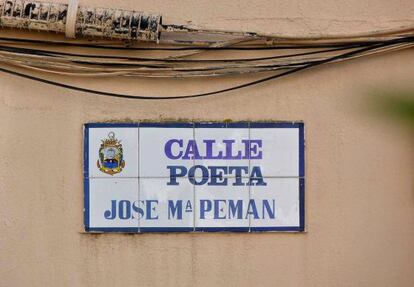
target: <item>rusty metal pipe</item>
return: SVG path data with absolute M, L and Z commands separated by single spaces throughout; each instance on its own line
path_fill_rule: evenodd
M 129 40 L 159 42 L 162 22 L 162 16 L 157 14 L 152 14 L 135 11 L 131 11 L 119 9 L 99 8 L 94 8 L 78 6 L 77 0 L 69 0 L 68 4 L 63 4 L 47 2 L 16 0 L 0 0 L 0 26 L 4 27 L 61 33 L 65 33 L 67 37 L 73 38 L 82 37 L 95 37 L 109 39 Z

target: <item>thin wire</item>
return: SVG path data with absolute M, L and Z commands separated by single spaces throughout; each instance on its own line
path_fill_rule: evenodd
M 187 25 L 164 24 L 163 27 L 167 32 L 169 27 L 173 32 L 192 32 L 216 34 L 251 37 L 251 38 L 256 39 L 266 38 L 268 39 L 301 41 L 304 40 L 308 41 L 329 40 L 338 40 L 354 38 L 359 38 L 376 37 L 399 34 L 406 33 L 410 33 L 414 31 L 414 25 L 404 26 L 397 28 L 365 32 L 353 34 L 339 34 L 335 35 L 333 34 L 329 35 L 323 34 L 325 35 L 295 36 L 286 36 L 274 34 L 268 34 L 252 32 L 234 31 L 225 30 L 217 29 L 210 29 L 194 27 Z
M 160 97 L 146 96 L 136 96 L 132 95 L 108 92 L 94 90 L 66 84 L 57 82 L 11 70 L 0 67 L 0 71 L 13 75 L 28 79 L 64 88 L 77 91 L 90 93 L 101 96 L 106 96 L 118 98 L 133 99 L 158 100 L 165 100 L 184 99 L 204 97 L 228 92 L 259 84 L 307 69 L 327 63 L 343 59 L 382 47 L 391 46 L 398 43 L 407 42 L 411 42 L 413 41 L 412 37 L 405 39 L 400 39 L 389 41 L 369 47 L 365 47 L 354 51 L 345 53 L 322 60 L 284 72 L 257 80 L 234 86 L 224 89 L 209 92 L 179 96 L 164 96 Z
M 170 62 L 174 63 L 179 62 L 187 63 L 208 62 L 238 62 L 257 61 L 274 59 L 278 59 L 301 56 L 338 51 L 361 47 L 372 45 L 375 44 L 370 43 L 365 45 L 358 44 L 354 44 L 343 47 L 338 47 L 334 48 L 308 52 L 296 53 L 289 54 L 285 55 L 271 56 L 267 57 L 245 58 L 223 59 L 182 59 L 160 58 L 150 58 L 134 57 L 118 56 L 110 55 L 82 54 L 76 53 L 60 52 L 45 50 L 22 48 L 0 45 L 0 51 L 5 51 L 24 54 L 29 54 L 45 56 L 68 56 L 84 58 L 110 59 L 129 60 L 146 61 L 157 62 Z
M 114 46 L 108 46 L 96 44 L 75 43 L 71 42 L 28 39 L 24 39 L 8 37 L 0 37 L 0 41 L 21 43 L 42 44 L 53 45 L 70 46 L 87 48 L 100 49 L 119 50 L 142 51 L 174 51 L 197 50 L 271 50 L 294 49 L 304 49 L 327 48 L 344 47 L 350 45 L 350 43 L 338 43 L 303 45 L 286 45 L 277 43 L 277 46 L 273 45 L 269 46 L 246 46 L 248 47 L 240 46 L 216 47 L 206 46 L 164 47 L 136 47 Z M 374 40 L 369 41 L 355 41 L 351 43 L 354 44 L 365 45 L 370 44 L 375 44 L 385 42 L 382 40 Z
M 0 56 L 3 62 L 17 66 L 52 73 L 56 73 L 64 75 L 73 75 L 94 77 L 95 76 L 126 76 L 161 77 L 180 77 L 238 75 L 243 73 L 264 72 L 296 67 L 300 65 L 308 64 L 312 61 L 324 59 L 327 56 L 316 58 L 308 58 L 293 60 L 285 63 L 281 62 L 265 62 L 253 64 L 247 64 L 254 61 L 285 58 L 293 57 L 297 56 L 324 53 L 347 49 L 353 49 L 356 47 L 328 49 L 309 52 L 258 58 L 247 58 L 246 61 L 240 61 L 244 59 L 235 59 L 236 65 L 217 66 L 205 67 L 176 67 L 169 65 L 155 65 L 141 64 L 126 62 L 97 62 L 89 60 L 78 60 L 70 58 L 56 56 L 56 55 L 89 57 L 86 55 L 82 55 L 71 53 L 64 53 L 51 51 L 52 55 L 48 55 L 48 50 L 41 50 L 11 47 L 0 45 L 0 54 L 5 53 L 5 56 Z M 99 68 L 85 67 L 76 64 L 86 64 L 90 66 L 100 66 Z M 58 69 L 71 70 L 71 72 L 63 72 L 51 69 Z M 175 64 L 181 61 L 166 61 Z M 13 55 L 13 53 L 21 54 L 23 57 Z M 124 57 L 124 58 L 133 60 L 133 57 Z M 223 59 L 225 62 L 233 60 Z M 106 56 L 95 55 L 101 58 Z M 152 69 L 142 69 L 143 67 Z M 114 67 L 123 67 L 121 68 L 112 68 Z M 187 62 L 187 59 L 182 62 Z M 41 68 L 46 66 L 46 69 Z M 107 56 L 110 58 L 114 56 Z M 132 67 L 139 67 L 138 69 Z M 77 65 L 69 64 L 72 63 Z
M 92 77 L 99 76 L 130 76 L 153 77 L 182 77 L 213 76 L 238 75 L 248 73 L 268 72 L 277 70 L 293 68 L 324 59 L 327 57 L 301 59 L 290 61 L 285 63 L 281 62 L 270 62 L 257 63 L 253 65 L 249 64 L 236 63 L 236 65 L 201 67 L 177 67 L 161 65 L 155 66 L 131 64 L 141 68 L 125 68 L 125 63 L 114 64 L 106 62 L 103 63 L 60 58 L 45 59 L 49 56 L 42 56 L 38 59 L 32 55 L 27 55 L 27 50 L 24 50 L 24 54 L 28 59 L 15 58 L 13 54 L 11 56 L 2 56 L 0 51 L 0 60 L 8 64 L 34 70 L 64 75 L 71 75 Z M 94 68 L 82 66 L 71 65 L 70 63 L 86 63 L 93 66 L 99 65 L 104 68 Z M 52 70 L 52 68 L 62 70 L 71 70 L 71 72 L 64 72 L 56 70 Z M 62 59 L 63 62 L 56 63 L 54 59 Z M 123 68 L 111 68 L 114 66 L 123 66 Z M 142 67 L 151 67 L 151 69 L 142 69 Z M 41 68 L 46 66 L 46 69 Z
M 205 42 L 189 41 L 186 47 L 126 47 L 112 46 L 117 43 L 105 42 L 98 44 L 89 44 L 58 41 L 53 41 L 29 39 L 20 39 L 8 37 L 0 37 L 0 41 L 12 41 L 22 43 L 41 43 L 51 45 L 59 45 L 85 47 L 103 49 L 139 50 L 144 51 L 150 50 L 165 51 L 178 51 L 189 50 L 194 51 L 188 54 L 173 56 L 174 58 L 187 57 L 201 52 L 205 50 L 258 50 L 295 48 L 299 46 L 303 48 L 311 48 L 314 43 L 318 43 L 319 48 L 323 45 L 335 46 L 340 45 L 346 45 L 351 41 L 355 43 L 370 42 L 376 42 L 379 40 L 387 40 L 391 37 L 399 37 L 412 35 L 414 31 L 414 26 L 407 26 L 384 30 L 365 32 L 364 33 L 335 35 L 288 36 L 250 32 L 200 28 L 187 25 L 176 25 L 172 24 L 168 25 L 161 25 L 160 33 L 184 33 L 195 32 L 201 34 L 211 34 L 231 36 L 237 38 L 223 41 Z M 259 41 L 263 42 L 267 44 L 271 43 L 271 46 L 254 46 L 242 47 L 237 44 L 244 43 L 253 43 Z M 168 43 L 176 45 L 178 41 L 161 39 L 161 43 Z M 135 42 L 124 41 L 123 43 L 128 45 Z

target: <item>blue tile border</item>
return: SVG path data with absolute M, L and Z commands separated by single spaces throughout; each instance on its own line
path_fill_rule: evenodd
M 226 124 L 226 128 L 246 128 L 246 129 L 250 128 L 250 123 L 248 122 L 231 122 Z
M 299 128 L 304 126 L 303 122 L 251 122 L 250 124 L 250 128 Z
M 195 122 L 194 124 L 194 128 L 226 128 L 226 123 L 222 122 Z
M 135 127 L 139 127 L 140 124 L 138 123 L 87 123 L 83 126 L 85 126 L 85 128 L 105 128 L 112 127 L 116 128 Z
M 83 174 L 84 194 L 84 222 L 85 230 L 88 230 L 90 224 L 89 223 L 89 130 L 90 126 L 86 125 L 84 127 L 84 170 Z
M 191 227 L 140 227 L 139 230 L 140 233 L 147 233 L 145 232 L 152 233 L 156 233 L 175 232 L 193 232 L 195 228 Z
M 301 232 L 305 231 L 305 147 L 304 122 L 232 122 L 228 123 L 208 122 L 161 122 L 155 123 L 145 122 L 143 123 L 88 123 L 84 125 L 84 140 L 83 149 L 84 167 L 83 171 L 84 199 L 84 223 L 85 231 L 90 232 L 118 232 L 122 233 L 169 232 L 266 232 L 270 231 L 289 232 Z M 90 227 L 89 203 L 89 179 L 89 128 L 107 128 L 110 127 L 125 128 L 136 127 L 134 128 L 144 127 L 191 128 L 299 128 L 299 222 L 299 226 L 275 227 L 197 227 L 193 228 L 181 227 L 144 227 L 140 228 L 110 227 Z
M 195 232 L 249 232 L 249 227 L 195 227 Z
M 138 227 L 115 227 L 117 228 L 111 227 L 88 227 L 84 229 L 87 232 L 95 232 L 99 233 L 108 232 L 129 233 L 138 233 L 139 229 Z
M 84 216 L 84 225 L 86 230 L 88 229 L 90 225 L 89 210 L 89 180 L 88 178 L 84 178 L 84 210 L 83 208 Z
M 298 125 L 299 131 L 299 177 L 304 177 L 305 175 L 305 141 L 304 128 L 304 124 L 302 123 Z
M 84 151 L 83 149 L 84 165 L 83 174 L 84 178 L 88 178 L 89 176 L 89 126 L 85 125 L 84 128 L 84 139 L 83 137 L 84 143 L 84 147 L 83 145 Z
M 194 123 L 190 122 L 156 122 L 152 123 L 148 122 L 141 122 L 143 123 L 139 123 L 139 127 L 142 128 L 148 127 L 157 128 L 192 128 L 194 127 Z
M 305 231 L 305 180 L 304 178 L 300 178 L 299 181 L 299 228 L 300 230 L 298 231 Z
M 299 226 L 288 226 L 284 227 L 281 226 L 277 227 L 251 227 L 250 230 L 252 232 L 267 232 L 271 231 L 278 232 L 300 232 L 305 231 Z

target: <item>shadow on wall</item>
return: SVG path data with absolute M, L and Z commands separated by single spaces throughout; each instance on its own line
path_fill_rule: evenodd
M 369 93 L 368 102 L 367 102 L 369 110 L 378 118 L 388 121 L 392 121 L 393 124 L 400 126 L 407 130 L 409 134 L 412 138 L 412 142 L 414 142 L 414 88 L 407 89 L 395 88 L 391 90 L 391 89 L 374 90 Z M 414 192 L 414 187 L 412 191 Z M 412 159 L 413 155 L 411 155 Z
M 370 92 L 368 106 L 374 114 L 383 118 L 387 120 L 393 120 L 396 124 L 401 124 L 408 127 L 413 133 L 414 129 L 414 89 L 394 89 L 390 90 L 377 90 Z

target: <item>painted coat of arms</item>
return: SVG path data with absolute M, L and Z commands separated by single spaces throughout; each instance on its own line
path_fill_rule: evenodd
M 111 131 L 108 135 L 108 138 L 102 140 L 99 150 L 99 158 L 97 162 L 97 165 L 100 170 L 101 171 L 107 174 L 113 175 L 121 172 L 125 166 L 125 162 L 123 158 L 123 150 L 122 146 L 121 141 L 115 138 L 115 133 Z

